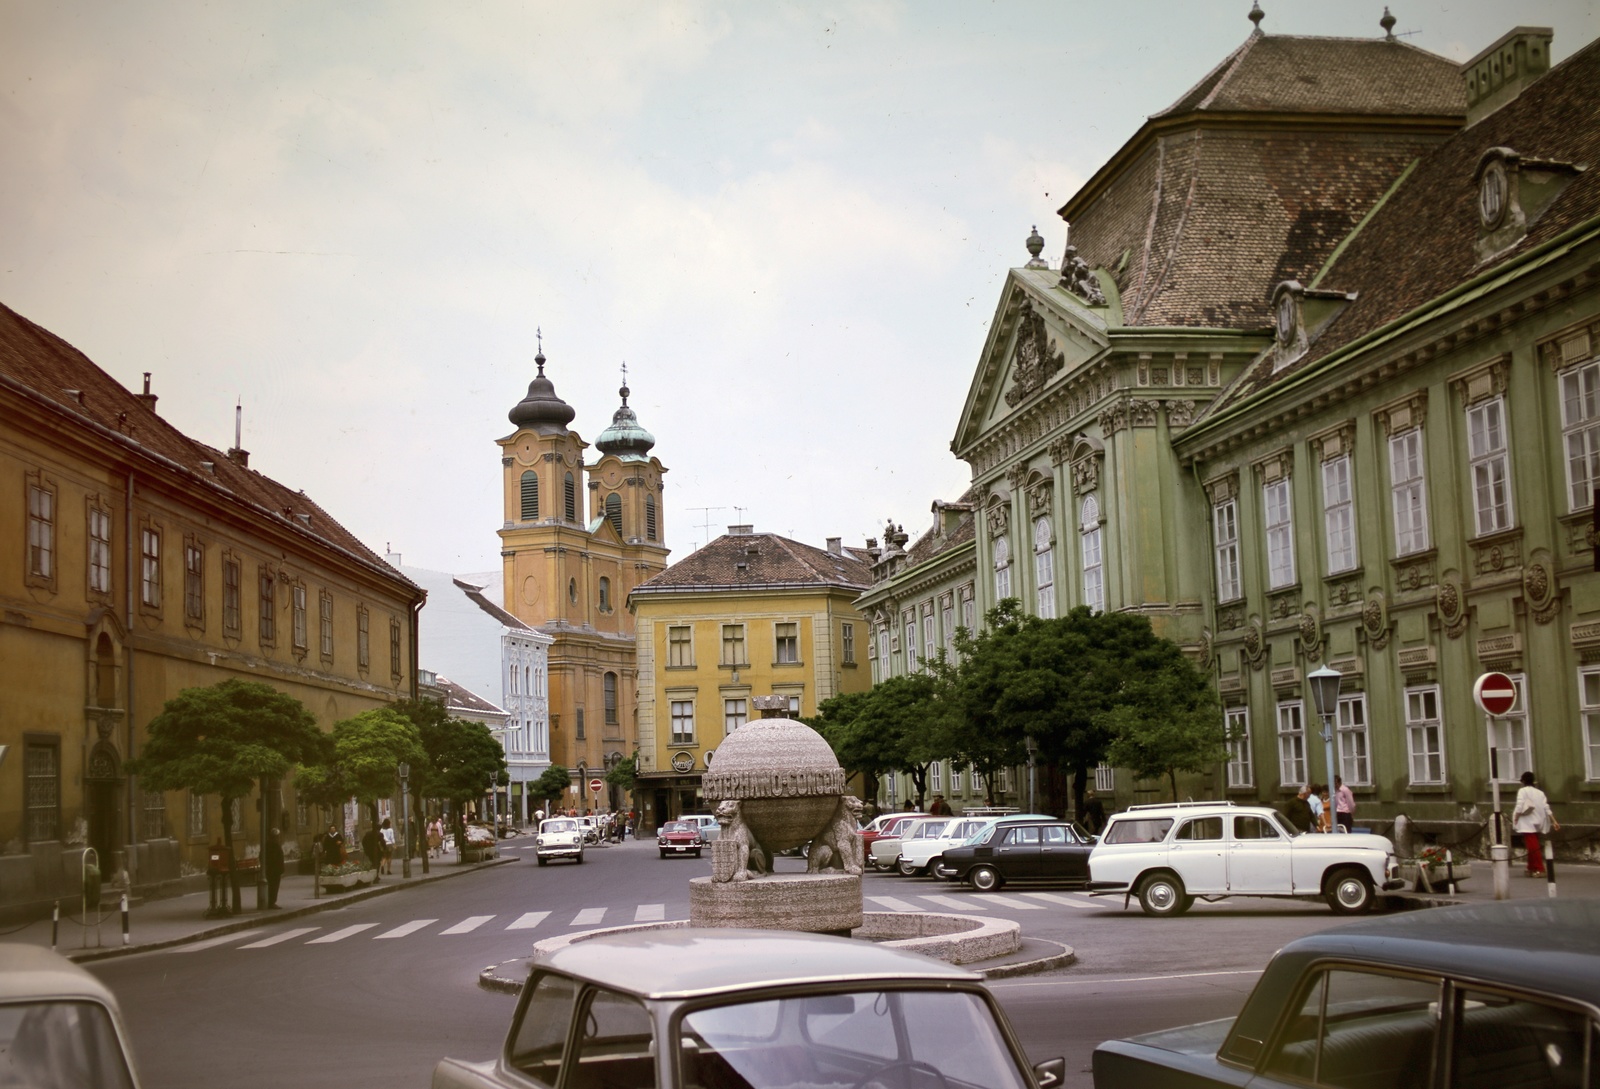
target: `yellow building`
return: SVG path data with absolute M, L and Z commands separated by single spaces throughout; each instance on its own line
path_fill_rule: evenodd
M 819 703 L 838 693 L 864 691 L 872 686 L 867 661 L 868 626 L 853 603 L 871 583 L 868 555 L 831 537 L 823 550 L 772 534 L 755 534 L 750 526 L 730 526 L 728 532 L 633 590 L 627 602 L 637 631 L 639 686 L 639 779 L 636 793 L 647 828 L 681 815 L 704 810 L 699 791 L 701 777 L 725 735 L 756 716 L 755 699 L 781 696 L 792 716 L 814 716 Z
M 93 846 L 108 877 L 126 869 L 136 889 L 152 890 L 179 877 L 184 863 L 203 870 L 206 848 L 222 827 L 217 797 L 145 793 L 123 767 L 141 751 L 147 723 L 181 689 L 238 678 L 264 682 L 299 699 L 323 726 L 414 692 L 416 612 L 425 596 L 307 497 L 250 470 L 245 450 L 218 451 L 184 435 L 159 417 L 147 374 L 143 394 L 131 393 L 64 341 L 0 305 L 0 528 L 0 640 L 6 680 L 0 687 L 0 917 L 21 916 L 76 888 L 84 849 Z M 271 815 L 306 846 L 320 818 L 284 784 L 269 799 Z M 259 835 L 254 805 L 243 805 L 234 826 L 250 843 Z
M 502 448 L 504 520 L 501 530 L 504 606 L 514 617 L 554 637 L 548 653 L 550 761 L 571 772 L 573 787 L 631 755 L 638 744 L 634 714 L 637 674 L 633 618 L 624 604 L 634 587 L 667 567 L 662 492 L 665 467 L 650 453 L 655 438 L 638 424 L 624 384 L 612 424 L 595 439 L 599 458 L 586 465 L 583 452 L 590 447 L 569 426 L 576 412 L 554 392 L 542 350 L 536 356 L 538 372 L 525 397 L 508 414 L 517 430 L 497 442 Z M 600 797 L 600 808 L 623 808 L 627 800 L 614 791 Z M 596 799 L 585 791 L 568 796 L 572 807 L 591 807 Z

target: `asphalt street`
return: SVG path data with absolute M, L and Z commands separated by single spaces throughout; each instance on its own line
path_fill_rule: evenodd
M 709 859 L 658 859 L 653 840 L 588 851 L 585 864 L 533 865 L 530 845 L 511 840 L 507 855 L 528 854 L 523 861 L 215 939 L 89 965 L 115 991 L 125 1010 L 145 1084 L 180 1089 L 296 1087 L 423 1087 L 439 1057 L 489 1058 L 499 1049 L 515 999 L 476 986 L 481 968 L 526 955 L 533 940 L 576 930 L 688 916 L 688 878 L 709 873 Z M 1188 917 L 1155 921 L 1117 899 L 1094 899 L 1065 889 L 1008 889 L 986 896 L 931 880 L 869 873 L 863 885 L 867 909 L 972 911 L 1019 920 L 1024 933 L 1073 945 L 1080 961 L 1063 972 L 992 983 L 1033 1061 L 1066 1055 L 1070 1086 L 1088 1086 L 1089 1055 L 1100 1040 L 1234 1014 L 1272 952 L 1291 938 L 1341 921 L 1319 905 L 1248 900 L 1197 906 Z

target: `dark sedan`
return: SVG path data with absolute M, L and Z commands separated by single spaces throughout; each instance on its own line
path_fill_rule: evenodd
M 1092 1056 L 1095 1089 L 1203 1089 L 1326 1086 L 1368 1089 L 1545 1089 L 1593 1089 L 1600 1084 L 1600 900 L 1548 901 L 1440 907 L 1331 929 L 1289 942 L 1270 962 L 1237 1017 L 1103 1043 Z
M 1019 824 L 998 823 L 983 839 L 944 850 L 938 870 L 938 876 L 971 884 L 978 891 L 994 891 L 1011 881 L 1061 883 L 1085 887 L 1088 880 L 1088 858 L 1094 844 L 1071 822 L 1035 822 Z
M 660 828 L 657 839 L 661 858 L 666 858 L 674 854 L 691 854 L 695 857 L 700 857 L 704 844 L 698 824 L 690 821 L 669 821 Z

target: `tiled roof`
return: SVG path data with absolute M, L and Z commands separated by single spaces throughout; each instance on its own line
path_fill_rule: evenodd
M 858 550 L 848 548 L 842 556 L 773 534 L 753 533 L 720 536 L 637 587 L 633 595 L 680 589 L 810 585 L 864 589 L 872 583 L 868 567 L 856 554 Z
M 1148 122 L 1061 211 L 1071 225 L 1070 239 L 1091 267 L 1110 269 L 1120 293 L 1125 325 L 1259 329 L 1268 325 L 1269 290 L 1282 279 L 1308 280 L 1409 164 L 1465 119 L 1465 91 L 1454 63 L 1397 41 L 1253 36 L 1200 84 Z M 1341 117 L 1340 123 L 1306 126 L 1296 116 Z M 1418 123 L 1396 125 L 1391 117 L 1417 117 Z
M 458 684 L 441 675 L 436 675 L 436 686 L 443 692 L 447 709 L 467 711 L 478 714 L 505 716 L 509 714 L 498 706 Z
M 1303 359 L 1273 375 L 1270 352 L 1212 407 L 1208 415 L 1300 371 L 1343 346 L 1436 299 L 1469 280 L 1506 263 L 1600 215 L 1600 44 L 1599 40 L 1583 48 L 1522 91 L 1517 98 L 1429 153 L 1352 239 L 1319 283 L 1320 288 L 1356 293 L 1356 300 L 1324 329 Z M 1522 240 L 1481 267 L 1476 247 L 1480 229 L 1475 174 L 1484 152 L 1506 146 L 1524 157 L 1588 165 L 1548 207 Z
M 1193 111 L 1226 112 L 1276 112 L 1383 115 L 1458 115 L 1465 112 L 1465 95 L 1456 63 L 1398 40 L 1370 38 L 1306 37 L 1252 33 L 1239 48 L 1169 107 L 1151 116 L 1157 120 Z
M 976 520 L 972 507 L 972 492 L 971 488 L 952 504 L 946 504 L 947 508 L 962 508 L 955 526 L 948 533 L 941 535 L 937 523 L 917 539 L 906 551 L 906 567 L 913 567 L 936 558 L 945 552 L 975 539 Z
M 120 435 L 127 445 L 192 475 L 194 484 L 261 508 L 267 517 L 276 516 L 289 526 L 345 552 L 400 583 L 413 586 L 309 497 L 228 459 L 224 453 L 187 437 L 67 342 L 0 303 L 0 374 L 59 407 L 69 419 L 76 418 L 114 443 Z

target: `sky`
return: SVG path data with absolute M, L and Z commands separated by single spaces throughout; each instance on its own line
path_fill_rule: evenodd
M 1007 269 L 1027 261 L 1024 241 L 1035 224 L 1058 263 L 1066 229 L 1054 211 L 1151 115 L 1178 98 L 1247 37 L 1249 3 L 1230 0 L 780 3 L 55 3 L 0 0 L 0 301 L 70 342 L 132 390 L 148 370 L 165 419 L 216 448 L 232 446 L 236 402 L 253 468 L 308 494 L 380 554 L 391 548 L 409 565 L 463 573 L 496 569 L 502 519 L 500 449 L 509 409 L 526 394 L 541 331 L 548 374 L 589 442 L 610 422 L 625 362 L 633 406 L 667 469 L 663 527 L 677 558 L 738 522 L 821 546 L 832 535 L 858 546 L 892 518 L 914 535 L 931 524 L 930 502 L 959 496 L 969 472 L 948 450 Z M 1596 2 L 1399 1 L 1391 5 L 1406 42 L 1463 61 L 1516 24 L 1553 26 L 1556 61 L 1600 35 Z M 1378 37 L 1382 3 L 1264 0 L 1266 33 Z

